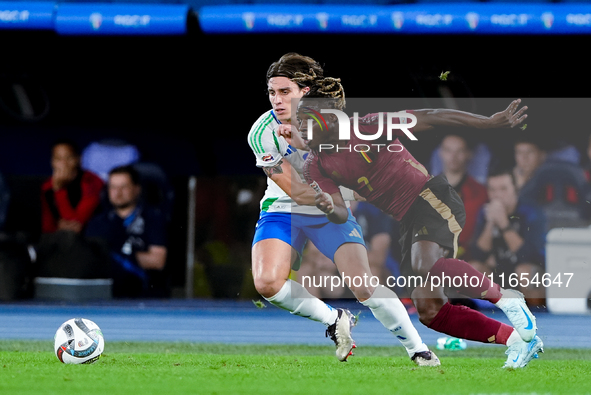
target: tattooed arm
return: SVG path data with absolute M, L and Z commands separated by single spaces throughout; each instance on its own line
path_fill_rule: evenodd
M 263 167 L 263 170 L 267 176 L 272 180 L 287 194 L 299 205 L 314 205 L 316 192 L 306 184 L 302 182 L 300 177 L 292 166 L 287 161 L 281 160 L 277 165 L 270 167 Z

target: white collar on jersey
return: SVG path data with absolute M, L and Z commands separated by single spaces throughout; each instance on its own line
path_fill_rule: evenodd
M 272 111 L 271 109 L 271 114 L 275 120 L 278 124 L 282 124 L 282 123 L 276 116 L 273 109 Z

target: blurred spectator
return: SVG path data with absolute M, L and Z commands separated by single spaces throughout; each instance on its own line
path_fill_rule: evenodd
M 169 292 L 168 281 L 165 269 L 167 255 L 166 238 L 166 222 L 162 212 L 158 209 L 139 202 L 141 191 L 139 174 L 133 166 L 122 166 L 111 170 L 108 179 L 108 197 L 113 209 L 104 212 L 92 219 L 87 228 L 86 235 L 90 240 L 99 240 L 108 248 L 112 263 L 113 291 L 113 297 L 167 297 Z
M 545 271 L 545 217 L 542 211 L 535 206 L 519 202 L 512 170 L 504 170 L 492 171 L 489 175 L 487 186 L 490 202 L 484 205 L 480 212 L 471 248 L 473 266 L 483 273 L 493 273 L 496 277 L 495 281 L 505 288 L 510 288 L 509 276 L 515 273 L 513 277 L 517 278 L 521 286 L 523 278 L 541 282 L 541 278 Z M 544 287 L 531 286 L 516 288 L 523 292 L 530 305 L 542 305 L 544 301 Z
M 581 154 L 578 149 L 574 146 L 565 141 L 560 141 L 560 140 L 556 142 L 556 147 L 549 151 L 547 157 L 547 161 L 558 161 L 571 163 L 577 165 L 580 163 L 581 158 Z
M 460 196 L 464 204 L 466 215 L 466 221 L 459 238 L 459 246 L 458 257 L 466 259 L 466 254 L 469 249 L 469 244 L 473 234 L 478 214 L 481 208 L 488 200 L 488 195 L 485 187 L 468 174 L 467 170 L 467 166 L 472 158 L 472 148 L 469 144 L 467 138 L 454 134 L 450 134 L 443 139 L 441 144 L 439 153 L 443 164 L 443 172 L 450 184 Z
M 37 270 L 37 276 L 44 277 L 89 278 L 101 277 L 104 273 L 93 246 L 88 245 L 80 234 L 99 205 L 101 191 L 103 184 L 99 177 L 88 171 L 83 171 L 80 167 L 80 155 L 77 147 L 74 142 L 63 140 L 54 144 L 52 148 L 51 165 L 53 172 L 51 177 L 42 185 L 41 202 L 41 222 L 42 234 L 39 243 L 36 247 Z
M 591 200 L 591 187 L 586 181 L 584 172 L 578 164 L 578 156 L 568 154 L 578 150 L 559 141 L 547 146 L 560 147 L 550 151 L 546 154 L 540 144 L 530 140 L 519 140 L 515 146 L 515 160 L 517 164 L 514 171 L 515 176 L 521 175 L 522 184 L 518 194 L 521 202 L 534 204 L 541 207 L 546 216 L 547 229 L 558 227 L 577 227 L 585 225 L 590 213 L 591 206 L 586 202 Z
M 544 162 L 546 158 L 546 153 L 539 143 L 533 139 L 521 138 L 516 141 L 514 145 L 515 157 L 515 166 L 513 170 L 516 186 L 518 191 L 521 191 L 525 185 L 533 176 L 535 172 Z
M 99 204 L 101 190 L 104 185 L 100 178 L 90 171 L 83 171 L 80 167 L 80 155 L 77 146 L 72 142 L 63 140 L 54 144 L 52 148 L 51 166 L 53 171 L 52 175 L 42 186 L 42 233 L 49 233 L 60 230 L 67 230 L 79 233 L 94 213 Z
M 466 165 L 466 172 L 477 181 L 482 184 L 486 183 L 486 180 L 489 166 L 492 156 L 491 152 L 485 143 L 480 143 L 470 147 L 471 155 Z M 441 144 L 432 152 L 430 162 L 430 173 L 435 175 L 442 174 L 444 166 L 440 152 L 441 148 Z

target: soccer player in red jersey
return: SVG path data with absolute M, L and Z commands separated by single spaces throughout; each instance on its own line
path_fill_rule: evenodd
M 506 367 L 523 367 L 542 350 L 542 341 L 536 334 L 535 318 L 526 305 L 522 295 L 515 291 L 502 289 L 466 262 L 456 259 L 458 238 L 465 221 L 465 212 L 462 201 L 443 175 L 433 177 L 404 147 L 396 137 L 392 142 L 383 138 L 372 141 L 360 138 L 357 134 L 377 136 L 388 120 L 379 118 L 384 114 L 370 114 L 357 120 L 357 133 L 352 121 L 350 140 L 339 140 L 339 128 L 342 124 L 335 111 L 344 109 L 344 93 L 340 80 L 326 78 L 318 81 L 298 104 L 298 116 L 302 133 L 310 140 L 306 140 L 293 128 L 283 134 L 296 147 L 307 147 L 311 150 L 304 167 L 304 174 L 308 183 L 316 182 L 321 190 L 316 196 L 316 205 L 335 223 L 345 222 L 348 214 L 338 188 L 339 184 L 354 190 L 368 201 L 401 222 L 402 276 L 410 281 L 406 285 L 418 311 L 420 321 L 431 329 L 456 337 L 487 343 L 504 344 L 508 346 Z M 437 109 L 413 110 L 399 116 L 398 125 L 408 124 L 415 127 L 405 132 L 414 133 L 431 129 L 437 126 L 459 126 L 484 129 L 515 127 L 524 121 L 527 107 L 519 108 L 521 100 L 515 100 L 504 110 L 489 117 L 455 110 Z M 487 299 L 503 310 L 515 328 L 490 318 L 475 310 L 448 303 L 447 288 L 469 297 Z M 411 284 L 410 279 L 418 275 L 423 281 Z

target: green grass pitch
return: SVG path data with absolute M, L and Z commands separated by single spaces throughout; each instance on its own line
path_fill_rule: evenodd
M 333 346 L 242 345 L 175 343 L 145 343 L 107 342 L 105 354 L 93 365 L 66 365 L 59 362 L 53 353 L 51 342 L 1 340 L 0 345 L 0 394 L 76 394 L 139 395 L 158 394 L 262 394 L 280 395 L 287 394 L 427 394 L 432 395 L 455 394 L 591 394 L 591 356 L 587 350 L 548 349 L 540 358 L 531 362 L 526 368 L 517 370 L 500 368 L 504 362 L 504 348 L 499 346 L 473 347 L 463 351 L 438 351 L 443 366 L 435 368 L 417 368 L 409 359 L 401 347 L 359 347 L 347 363 L 336 361 Z

